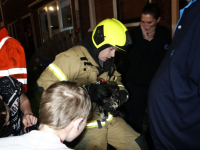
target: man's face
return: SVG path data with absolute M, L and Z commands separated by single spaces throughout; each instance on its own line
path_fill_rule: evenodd
M 103 61 L 105 61 L 111 58 L 111 57 L 115 57 L 115 54 L 116 48 L 112 47 L 109 47 L 105 49 L 100 52 L 98 58 Z
M 147 34 L 149 33 L 149 31 L 155 30 L 156 26 L 156 25 L 160 20 L 160 16 L 157 20 L 152 16 L 154 15 L 148 14 L 142 14 L 141 17 L 141 22 L 140 23 L 144 28 Z

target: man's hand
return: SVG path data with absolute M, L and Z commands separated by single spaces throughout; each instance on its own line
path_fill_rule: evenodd
M 26 128 L 30 126 L 35 125 L 37 123 L 37 119 L 34 115 L 33 117 L 33 114 L 24 114 L 24 116 L 22 122 L 24 125 L 24 131 L 26 134 Z
M 150 28 L 148 33 L 146 32 L 144 27 L 141 23 L 140 26 L 142 31 L 143 37 L 143 38 L 149 41 L 153 40 L 155 33 L 155 25 Z

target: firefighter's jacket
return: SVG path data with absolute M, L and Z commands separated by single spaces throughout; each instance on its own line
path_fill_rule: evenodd
M 46 89 L 52 84 L 58 81 L 68 80 L 69 81 L 73 81 L 77 83 L 79 85 L 87 85 L 96 81 L 99 73 L 98 68 L 99 66 L 94 60 L 89 53 L 85 47 L 81 46 L 78 46 L 71 48 L 68 50 L 57 55 L 55 61 L 46 68 L 41 75 L 37 81 L 38 86 L 43 88 Z M 108 72 L 105 72 L 98 77 L 102 78 L 106 81 L 110 79 L 110 81 L 116 81 L 118 85 L 120 90 L 125 90 L 125 89 L 121 82 L 121 74 L 119 74 L 116 70 L 111 78 L 108 76 Z M 96 107 L 95 112 L 93 115 L 92 120 L 96 120 L 100 118 L 99 117 L 98 107 Z M 95 104 L 93 104 L 93 108 L 95 108 Z
M 8 32 L 6 28 L 2 28 L 0 31 L 0 77 L 7 76 L 11 76 L 15 78 L 21 82 L 22 84 L 23 82 L 23 92 L 26 93 L 27 91 L 27 75 L 26 62 L 25 53 L 23 48 L 21 44 L 16 40 L 15 39 L 8 36 Z

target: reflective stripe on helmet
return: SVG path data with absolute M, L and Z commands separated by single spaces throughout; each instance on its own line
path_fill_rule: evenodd
M 48 67 L 54 74 L 59 80 L 60 81 L 67 81 L 68 79 L 67 78 L 61 70 L 53 63 L 51 63 Z

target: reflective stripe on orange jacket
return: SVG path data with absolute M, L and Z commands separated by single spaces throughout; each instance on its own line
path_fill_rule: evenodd
M 2 47 L 0 49 L 0 77 L 7 76 L 11 76 L 17 79 L 22 83 L 23 83 L 23 92 L 26 93 L 27 91 L 27 76 L 26 61 L 25 54 L 24 50 L 22 46 L 18 41 L 13 38 L 9 38 L 5 40 L 4 38 L 8 37 L 8 32 L 6 28 L 2 28 L 0 31 L 0 45 L 2 45 Z

